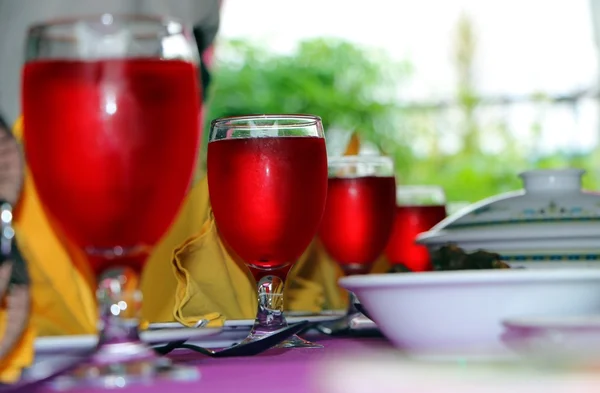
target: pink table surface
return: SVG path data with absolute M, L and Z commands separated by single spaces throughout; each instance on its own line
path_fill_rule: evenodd
M 116 390 L 120 393 L 154 392 L 181 393 L 203 392 L 212 393 L 223 392 L 264 393 L 270 391 L 293 393 L 318 393 L 315 387 L 315 368 L 325 356 L 356 356 L 371 349 L 381 347 L 389 347 L 387 340 L 380 338 L 329 338 L 317 339 L 310 337 L 325 346 L 321 349 L 300 349 L 272 350 L 257 356 L 219 359 L 210 358 L 194 353 L 181 353 L 176 356 L 177 360 L 196 367 L 200 370 L 201 376 L 199 380 L 192 382 L 181 383 L 157 380 L 150 385 L 134 385 Z M 94 389 L 85 389 L 85 392 L 105 392 L 108 390 Z M 48 392 L 48 388 L 38 387 L 35 392 Z

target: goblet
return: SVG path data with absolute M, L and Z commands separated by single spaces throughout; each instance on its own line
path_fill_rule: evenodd
M 291 268 L 308 246 L 316 233 L 323 214 L 327 190 L 327 157 L 322 123 L 320 117 L 305 115 L 258 115 L 217 119 L 212 122 L 208 147 L 207 169 L 210 199 L 217 227 L 221 236 L 233 252 L 242 259 L 252 272 L 257 282 L 258 294 L 258 310 L 254 325 L 246 341 L 255 340 L 287 325 L 283 312 L 283 295 L 285 280 Z M 282 343 L 279 347 L 321 347 L 296 336 Z
M 389 157 L 381 156 L 343 156 L 329 158 L 328 169 L 329 176 L 327 202 L 319 233 L 320 240 L 328 254 L 339 264 L 346 275 L 365 274 L 369 272 L 373 264 L 382 253 L 390 236 L 394 220 L 395 198 L 395 181 L 393 161 Z M 336 323 L 332 331 L 347 329 L 349 321 L 360 312 L 354 306 L 357 300 L 351 291 L 346 317 Z
M 446 217 L 445 194 L 442 188 L 438 186 L 420 185 L 403 185 L 396 188 L 397 203 L 394 226 L 385 253 L 388 260 L 392 266 L 392 271 L 403 270 L 418 271 L 432 271 L 432 267 L 427 247 L 415 243 L 417 235 L 430 229 Z
M 119 386 L 151 377 L 166 364 L 138 336 L 138 321 L 141 298 L 137 279 L 149 254 L 174 219 L 190 186 L 199 146 L 200 100 L 197 66 L 199 57 L 191 33 L 174 20 L 140 16 L 124 16 L 106 14 L 38 24 L 29 29 L 23 78 L 23 110 L 25 154 L 37 192 L 52 226 L 85 254 L 91 271 L 97 279 L 97 295 L 101 327 L 99 345 L 92 358 L 69 375 L 68 383 L 80 387 L 84 385 Z M 183 375 L 178 371 L 168 375 Z

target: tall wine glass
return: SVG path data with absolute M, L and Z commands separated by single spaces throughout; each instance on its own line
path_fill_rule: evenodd
M 344 156 L 330 158 L 328 164 L 329 176 L 327 202 L 319 233 L 320 240 L 328 253 L 341 267 L 346 275 L 367 274 L 376 260 L 382 253 L 391 233 L 394 218 L 395 200 L 395 182 L 393 161 L 389 157 L 381 156 Z M 353 304 L 357 301 L 351 292 L 346 318 L 338 322 L 339 328 L 346 327 L 350 319 L 358 313 Z
M 232 251 L 243 260 L 252 272 L 257 282 L 258 292 L 258 311 L 253 328 L 246 341 L 252 341 L 287 326 L 283 311 L 283 289 L 288 272 L 310 243 L 317 231 L 324 209 L 327 190 L 327 157 L 322 124 L 320 117 L 305 115 L 258 115 L 217 119 L 212 122 L 208 147 L 207 167 L 210 198 L 216 224 L 220 234 Z M 283 347 L 321 347 L 295 336 L 279 345 Z
M 42 204 L 53 226 L 72 241 L 88 258 L 90 268 L 97 278 L 97 294 L 101 326 L 99 346 L 89 362 L 82 365 L 69 376 L 68 383 L 78 386 L 86 385 L 118 386 L 152 377 L 163 363 L 138 337 L 138 321 L 141 298 L 136 282 L 149 254 L 174 219 L 190 186 L 199 146 L 200 96 L 197 74 L 198 53 L 191 34 L 176 21 L 149 17 L 104 15 L 57 21 L 32 26 L 28 32 L 23 80 L 24 143 L 27 161 Z
M 430 229 L 446 217 L 446 200 L 444 191 L 440 186 L 420 185 L 404 185 L 396 187 L 397 205 L 393 231 L 385 251 L 386 256 L 392 267 L 392 271 L 408 270 L 417 272 L 422 271 L 428 271 L 432 269 L 429 253 L 426 247 L 415 242 L 417 235 Z

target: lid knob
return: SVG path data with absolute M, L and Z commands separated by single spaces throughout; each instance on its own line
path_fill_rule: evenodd
M 566 169 L 534 170 L 522 172 L 519 176 L 522 178 L 526 192 L 530 193 L 535 192 L 560 191 L 577 191 L 581 190 L 582 184 L 581 180 L 582 176 L 586 171 L 581 169 L 570 168 Z

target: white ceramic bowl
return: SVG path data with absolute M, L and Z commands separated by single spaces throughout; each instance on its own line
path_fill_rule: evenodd
M 520 175 L 524 184 L 524 189 L 490 197 L 465 208 L 448 217 L 429 231 L 418 235 L 417 242 L 426 246 L 431 252 L 448 243 L 453 243 L 467 251 L 484 250 L 500 254 L 502 259 L 513 267 L 520 266 L 531 268 L 540 267 L 600 267 L 600 195 L 596 193 L 586 192 L 581 189 L 581 177 L 585 171 L 576 169 L 526 171 Z
M 355 293 L 382 332 L 396 347 L 417 355 L 484 356 L 500 353 L 510 353 L 501 341 L 503 329 L 502 320 L 526 316 L 564 316 L 600 314 L 600 269 L 545 269 L 523 270 L 502 269 L 492 270 L 385 274 L 342 277 L 339 282 L 342 287 Z

